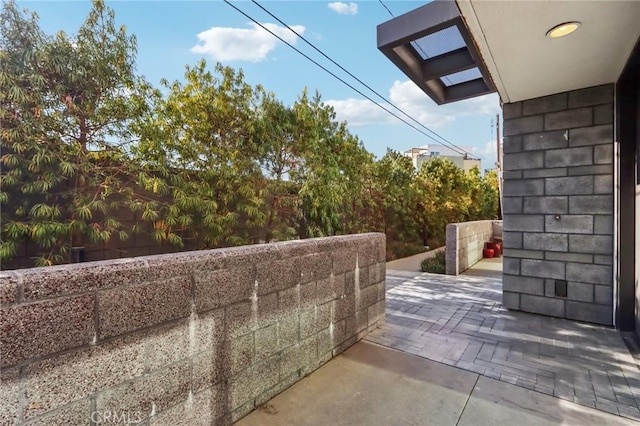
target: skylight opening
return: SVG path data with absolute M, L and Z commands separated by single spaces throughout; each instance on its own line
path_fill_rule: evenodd
M 415 40 L 411 42 L 411 43 L 423 60 L 435 57 L 455 50 L 466 46 L 465 42 L 458 28 L 454 25 Z
M 447 75 L 442 77 L 441 81 L 448 87 L 453 85 L 462 83 L 480 78 L 482 78 L 482 75 L 479 69 L 476 67 L 470 69 Z

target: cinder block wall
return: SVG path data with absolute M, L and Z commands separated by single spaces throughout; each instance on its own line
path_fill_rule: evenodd
M 484 245 L 493 238 L 495 232 L 500 230 L 501 221 L 485 220 L 477 221 L 448 224 L 446 228 L 446 274 L 451 275 L 458 275 L 482 259 Z
M 495 220 L 491 222 L 493 227 L 492 233 L 493 232 L 492 238 L 502 240 L 503 236 L 503 221 L 501 220 Z
M 503 302 L 507 308 L 610 325 L 612 321 L 613 293 L 613 147 L 613 85 L 603 85 L 504 105 L 504 251 Z M 567 297 L 561 297 L 562 283 L 557 284 L 555 280 L 567 280 Z
M 153 424 L 189 425 L 196 424 L 225 424 L 235 421 L 343 351 L 385 320 L 385 234 L 357 235 L 155 256 L 7 272 L 0 273 L 0 349 L 1 353 L 0 424 L 100 424 L 119 419 L 120 423 L 149 420 Z

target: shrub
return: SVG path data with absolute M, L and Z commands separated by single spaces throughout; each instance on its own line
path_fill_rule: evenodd
M 419 243 L 398 241 L 388 241 L 387 246 L 387 261 L 389 261 L 414 255 L 427 251 L 428 249 Z
M 426 258 L 421 262 L 421 270 L 424 272 L 436 273 L 441 274 L 445 274 L 446 269 L 445 251 L 438 251 L 434 256 Z

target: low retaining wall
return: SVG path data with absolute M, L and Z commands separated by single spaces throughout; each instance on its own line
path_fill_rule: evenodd
M 112 422 L 180 425 L 226 423 L 235 421 L 337 355 L 385 320 L 385 238 L 383 234 L 356 235 L 87 263 L 0 273 L 0 349 L 1 357 L 0 424 L 107 424 Z
M 502 221 L 492 220 L 477 221 L 448 224 L 446 228 L 446 274 L 451 275 L 458 275 L 482 259 L 484 244 L 489 241 L 494 237 L 502 237 Z

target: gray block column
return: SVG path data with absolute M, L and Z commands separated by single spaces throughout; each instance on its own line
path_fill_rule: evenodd
M 504 254 L 503 303 L 506 308 L 603 324 L 612 325 L 613 299 L 613 145 L 613 85 L 602 85 L 504 105 Z

